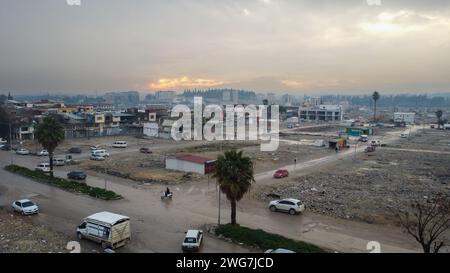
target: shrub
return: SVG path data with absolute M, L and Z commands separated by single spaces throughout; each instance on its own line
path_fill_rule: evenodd
M 96 187 L 92 187 L 86 184 L 68 180 L 63 178 L 56 177 L 52 177 L 43 172 L 39 170 L 31 170 L 25 167 L 20 166 L 16 165 L 9 165 L 5 167 L 7 171 L 21 175 L 32 179 L 36 181 L 44 183 L 63 189 L 73 192 L 81 193 L 97 198 L 105 200 L 116 200 L 124 198 L 116 193 L 115 192 Z
M 324 250 L 314 245 L 307 243 L 286 238 L 280 235 L 268 233 L 260 229 L 255 230 L 243 226 L 227 224 L 219 226 L 216 230 L 216 235 L 221 235 L 232 240 L 246 245 L 260 248 L 264 250 L 281 248 L 288 249 L 297 253 L 324 253 Z

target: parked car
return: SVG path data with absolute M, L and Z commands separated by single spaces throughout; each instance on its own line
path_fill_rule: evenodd
M 359 139 L 360 142 L 366 142 L 370 139 L 368 139 L 368 135 L 361 135 Z
M 54 158 L 53 161 L 53 165 L 56 166 L 65 166 L 65 159 L 63 158 Z
M 127 142 L 125 141 L 115 141 L 112 146 L 112 147 L 117 148 L 127 148 Z
M 5 144 L 9 141 L 2 139 L 4 138 L 0 138 L 0 144 Z
M 0 149 L 6 151 L 10 151 L 11 150 L 11 146 L 8 144 L 1 144 L 0 147 Z
M 48 173 L 50 172 L 50 164 L 48 163 L 39 163 L 35 168 L 35 170 L 39 170 L 43 172 Z
M 22 214 L 23 215 L 27 215 L 36 214 L 39 212 L 39 208 L 35 203 L 28 199 L 23 199 L 13 202 L 12 206 L 13 210 Z
M 269 204 L 269 209 L 274 212 L 277 211 L 282 211 L 287 212 L 292 215 L 294 215 L 303 212 L 305 209 L 305 205 L 300 202 L 302 201 L 295 199 L 282 199 L 284 200 L 279 200 L 271 201 Z
M 17 149 L 16 154 L 21 155 L 29 155 L 30 153 L 30 151 L 26 149 L 22 148 L 18 149 L 18 151 Z
M 79 154 L 82 153 L 82 149 L 78 147 L 73 147 L 69 149 L 69 153 L 75 154 Z
M 92 154 L 90 157 L 91 160 L 98 161 L 104 161 L 106 158 L 104 156 Z
M 153 152 L 148 148 L 140 148 L 140 152 L 143 153 L 150 154 Z
M 48 156 L 49 154 L 49 152 L 48 151 L 44 149 L 45 150 L 42 150 L 36 154 L 39 156 Z
M 276 178 L 284 178 L 289 176 L 289 174 L 288 170 L 284 169 L 279 169 L 274 173 L 273 177 Z
M 371 146 L 381 146 L 381 141 L 379 140 L 372 140 L 370 143 Z
M 101 244 L 104 249 L 108 248 L 115 249 L 123 246 L 131 240 L 130 218 L 129 217 L 109 212 L 100 212 L 87 217 L 83 221 L 78 227 L 76 231 L 78 240 L 80 240 L 85 238 Z
M 296 252 L 287 249 L 279 248 L 277 249 L 269 249 L 264 252 L 264 253 L 269 254 L 269 253 L 272 254 L 285 254 L 294 253 Z
M 94 145 L 90 147 L 91 151 L 93 151 L 102 149 L 100 145 Z
M 105 150 L 95 150 L 91 152 L 91 155 L 95 155 L 104 157 L 108 157 L 111 155 Z
M 188 230 L 186 233 L 185 237 L 182 244 L 182 250 L 185 251 L 197 251 L 199 250 L 203 240 L 203 231 L 199 230 Z
M 87 176 L 87 174 L 82 171 L 72 171 L 67 174 L 68 179 L 79 180 L 86 180 Z

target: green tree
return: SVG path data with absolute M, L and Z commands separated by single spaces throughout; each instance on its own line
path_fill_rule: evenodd
M 216 164 L 216 170 L 213 177 L 217 179 L 220 189 L 227 197 L 231 204 L 231 224 L 236 226 L 236 205 L 250 189 L 252 184 L 254 181 L 254 172 L 253 163 L 249 157 L 243 156 L 242 151 L 231 150 L 226 152 L 218 157 Z
M 380 98 L 380 94 L 376 91 L 375 91 L 372 96 L 372 98 L 374 102 L 374 119 L 373 119 L 375 123 L 377 121 L 376 116 L 377 106 L 377 102 Z
M 38 124 L 35 131 L 35 137 L 45 150 L 46 149 L 49 153 L 50 175 L 53 176 L 53 160 L 54 152 L 59 143 L 63 141 L 65 137 L 64 127 L 52 117 L 45 117 L 42 123 Z

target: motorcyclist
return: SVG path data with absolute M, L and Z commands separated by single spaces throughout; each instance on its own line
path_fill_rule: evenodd
M 168 197 L 171 193 L 169 188 L 167 186 L 165 193 L 165 197 Z

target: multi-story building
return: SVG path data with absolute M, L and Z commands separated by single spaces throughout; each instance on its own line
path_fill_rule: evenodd
M 139 92 L 135 91 L 129 91 L 127 92 L 114 92 L 106 93 L 104 97 L 107 103 L 117 105 L 122 105 L 133 106 L 138 105 L 140 101 L 140 97 Z
M 395 112 L 394 115 L 394 122 L 397 123 L 414 124 L 415 122 L 416 113 L 411 113 L 413 112 L 408 113 L 402 112 Z
M 301 120 L 322 121 L 341 121 L 343 118 L 343 110 L 341 105 L 317 105 L 319 106 L 299 107 L 299 117 Z

